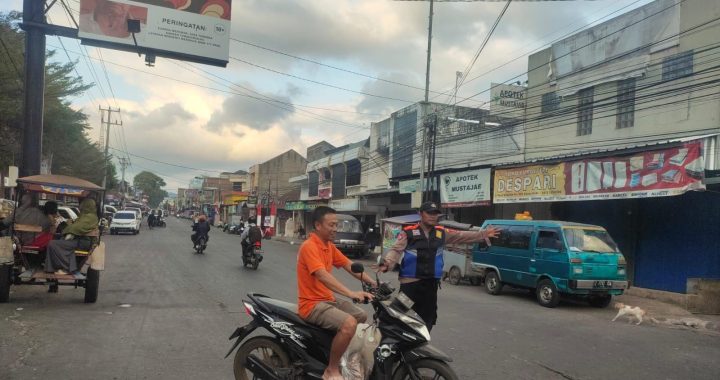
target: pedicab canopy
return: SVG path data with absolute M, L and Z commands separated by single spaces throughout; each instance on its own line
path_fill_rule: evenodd
M 93 183 L 79 178 L 62 175 L 36 175 L 26 177 L 18 178 L 17 181 L 26 190 L 38 192 L 79 197 L 87 197 L 90 193 L 95 192 L 104 191 L 104 188 Z

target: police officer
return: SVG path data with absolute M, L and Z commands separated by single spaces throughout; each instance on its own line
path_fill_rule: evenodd
M 441 211 L 435 202 L 424 202 L 419 209 L 420 220 L 418 224 L 405 227 L 398 235 L 396 241 L 384 259 L 384 263 L 380 265 L 379 270 L 384 272 L 393 267 L 400 261 L 400 271 L 399 276 L 400 290 L 414 302 L 413 308 L 424 321 L 429 330 L 436 324 L 437 314 L 437 292 L 443 272 L 443 253 L 445 244 L 464 244 L 478 242 L 498 235 L 498 231 L 491 227 L 478 231 L 450 231 L 439 225 L 438 221 Z

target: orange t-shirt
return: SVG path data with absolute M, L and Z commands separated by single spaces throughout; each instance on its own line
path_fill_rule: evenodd
M 346 266 L 351 261 L 340 252 L 332 242 L 324 243 L 315 233 L 311 233 L 309 237 L 300 247 L 297 260 L 298 301 L 298 314 L 303 318 L 307 318 L 316 304 L 325 301 L 335 301 L 333 292 L 322 283 L 322 282 L 312 274 L 320 269 L 324 269 L 330 273 L 333 265 L 338 268 Z

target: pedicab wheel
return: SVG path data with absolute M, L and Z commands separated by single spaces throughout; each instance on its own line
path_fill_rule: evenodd
M 499 277 L 495 271 L 491 271 L 486 274 L 485 281 L 485 288 L 487 293 L 493 295 L 499 295 L 503 287 L 503 285 L 499 278 Z
M 84 303 L 95 303 L 97 300 L 99 288 L 100 271 L 95 269 L 89 268 L 86 275 L 85 292 Z
M 290 367 L 290 360 L 288 355 L 285 351 L 274 339 L 264 336 L 259 336 L 250 339 L 241 345 L 236 353 L 233 364 L 234 376 L 236 380 L 245 380 L 254 379 L 253 374 L 246 370 L 247 359 L 251 354 L 254 355 L 269 367 L 274 369 Z
M 405 365 L 400 365 L 393 376 L 392 380 L 421 379 L 433 379 L 458 380 L 458 377 L 449 365 L 440 361 L 432 359 L 420 359 Z M 408 369 L 408 365 L 414 373 L 411 374 Z
M 557 288 L 551 280 L 547 278 L 540 281 L 536 290 L 536 294 L 537 300 L 540 305 L 544 307 L 553 308 L 559 304 L 560 298 Z
M 460 282 L 461 278 L 461 274 L 460 270 L 457 266 L 453 266 L 450 270 L 448 274 L 448 280 L 450 284 L 454 285 L 458 285 Z
M 608 306 L 611 302 L 612 298 L 612 295 L 600 295 L 598 296 L 591 296 L 588 300 L 589 304 L 594 307 L 599 308 L 604 308 Z
M 11 265 L 4 264 L 0 266 L 0 303 L 7 303 L 9 300 L 10 287 L 13 280 L 12 272 L 13 266 Z

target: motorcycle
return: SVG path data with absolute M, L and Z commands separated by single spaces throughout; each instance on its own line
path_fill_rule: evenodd
M 263 253 L 261 249 L 261 242 L 256 242 L 250 245 L 247 249 L 242 258 L 243 266 L 246 267 L 249 265 L 253 270 L 257 270 L 260 263 L 263 259 Z
M 234 379 L 294 380 L 307 379 L 321 379 L 329 356 L 330 347 L 335 333 L 307 323 L 298 316 L 296 305 L 256 293 L 249 293 L 243 303 L 246 313 L 253 319 L 250 323 L 235 330 L 229 339 L 235 341 L 226 358 L 238 347 L 234 360 Z M 388 284 L 377 281 L 379 285 L 376 289 L 364 283 L 362 288 L 373 295 L 372 306 L 375 311 L 373 319 L 382 336 L 374 353 L 374 364 L 369 379 L 399 380 L 427 378 L 457 380 L 457 376 L 448 363 L 452 361 L 450 357 L 429 344 L 430 334 L 422 320 L 411 308 L 413 303 L 402 291 L 392 297 L 394 290 Z M 261 335 L 245 340 L 258 327 L 266 330 L 273 336 Z M 353 273 L 363 273 L 363 264 L 353 263 L 352 267 Z
M 207 237 L 203 236 L 200 236 L 196 241 L 195 246 L 195 250 L 197 254 L 204 254 L 204 250 L 206 249 L 207 245 Z
M 166 223 L 164 219 L 165 218 L 158 218 L 155 223 L 156 228 L 157 227 L 161 227 L 164 228 L 166 227 Z

